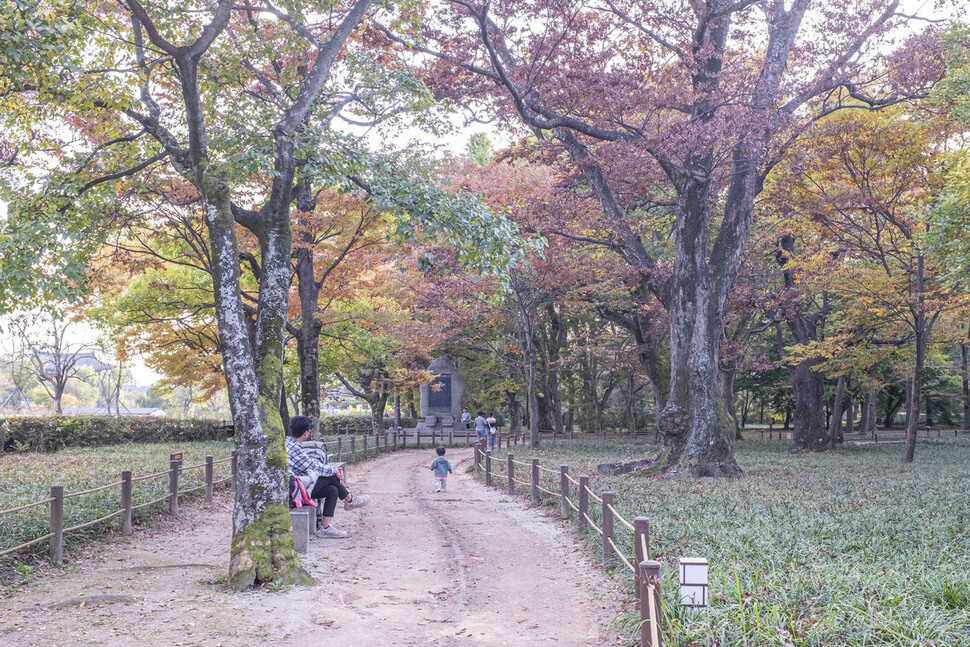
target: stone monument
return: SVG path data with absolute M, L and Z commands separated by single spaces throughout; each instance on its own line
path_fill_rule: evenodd
M 434 377 L 431 383 L 420 386 L 420 407 L 423 420 L 418 423 L 417 431 L 439 431 L 446 433 L 453 431 L 456 426 L 460 426 L 461 405 L 464 393 L 464 381 L 450 360 L 444 356 L 434 359 L 427 369 Z

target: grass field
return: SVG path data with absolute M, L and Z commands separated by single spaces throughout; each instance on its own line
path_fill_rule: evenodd
M 233 447 L 231 443 L 221 442 L 200 443 L 126 444 L 95 448 L 74 448 L 51 453 L 11 453 L 0 456 L 1 511 L 49 498 L 51 485 L 57 483 L 64 486 L 65 495 L 119 481 L 122 470 L 132 470 L 133 478 L 169 469 L 170 454 L 183 451 L 183 465 L 189 466 L 205 462 L 205 455 L 212 455 L 216 461 L 229 457 Z M 49 533 L 49 507 L 45 505 L 0 516 L 0 552 Z M 120 509 L 120 486 L 64 500 L 64 528 L 94 520 Z M 157 478 L 133 483 L 133 506 L 162 497 L 168 492 L 168 477 Z M 117 530 L 120 522 L 115 518 L 65 535 L 65 549 L 68 557 L 72 548 L 96 535 Z M 185 470 L 180 478 L 180 491 L 203 483 L 203 469 Z M 165 503 L 133 511 L 133 523 L 142 522 Z M 17 553 L 0 558 L 0 569 L 8 568 L 26 555 Z M 214 481 L 229 476 L 229 463 L 214 466 Z M 44 554 L 47 550 L 47 541 L 29 548 L 27 555 Z
M 735 481 L 670 481 L 596 475 L 596 465 L 654 452 L 642 443 L 608 441 L 545 442 L 536 453 L 523 447 L 513 448 L 517 460 L 527 461 L 535 454 L 546 468 L 568 463 L 572 474 L 590 473 L 592 490 L 616 492 L 618 510 L 627 519 L 645 515 L 651 519 L 652 558 L 662 561 L 665 645 L 739 646 L 776 645 L 782 647 L 823 646 L 970 646 L 970 435 L 957 438 L 920 439 L 914 465 L 900 464 L 901 445 L 844 446 L 831 455 L 789 454 L 790 443 L 751 441 L 737 444 L 736 455 L 746 475 Z M 677 605 L 676 561 L 682 556 L 707 557 L 711 563 L 710 590 L 713 601 L 706 610 L 689 611 Z M 618 545 L 632 547 L 631 533 L 617 523 Z M 633 635 L 639 617 L 632 612 L 621 620 Z M 590 552 L 599 555 L 599 535 L 591 533 Z M 620 564 L 615 573 L 626 583 L 632 575 Z

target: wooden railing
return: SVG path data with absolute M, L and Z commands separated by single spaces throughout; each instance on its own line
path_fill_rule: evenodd
M 231 483 L 231 487 L 235 487 L 237 456 L 234 450 L 231 457 L 217 461 L 210 455 L 205 457 L 205 462 L 194 465 L 184 466 L 182 460 L 171 460 L 169 470 L 133 477 L 131 470 L 123 470 L 118 481 L 76 492 L 66 493 L 63 484 L 51 484 L 49 498 L 1 511 L 1 517 L 44 505 L 49 506 L 50 517 L 49 532 L 24 543 L 0 551 L 0 557 L 20 551 L 34 545 L 47 541 L 49 545 L 48 553 L 52 562 L 59 564 L 63 562 L 64 535 L 74 532 L 120 517 L 119 530 L 124 537 L 132 534 L 132 513 L 137 510 L 150 507 L 164 502 L 168 503 L 167 512 L 173 515 L 178 515 L 179 496 L 204 490 L 204 499 L 207 503 L 212 501 L 214 487 L 224 483 Z M 121 508 L 108 514 L 64 528 L 65 501 L 120 487 Z M 158 479 L 168 476 L 168 491 L 164 496 L 134 504 L 134 483 Z M 202 470 L 202 485 L 179 490 L 180 476 L 186 471 Z M 229 475 L 218 480 L 214 478 L 215 466 L 229 463 Z
M 575 514 L 578 535 L 586 537 L 591 529 L 601 536 L 602 565 L 609 568 L 618 562 L 632 574 L 634 597 L 640 601 L 641 628 L 641 647 L 661 647 L 661 631 L 660 563 L 650 559 L 649 544 L 649 518 L 637 516 L 631 523 L 618 512 L 614 505 L 615 495 L 612 491 L 594 492 L 590 487 L 590 476 L 581 474 L 577 480 L 570 474 L 569 465 L 560 465 L 558 470 L 542 466 L 538 458 L 532 458 L 531 463 L 516 461 L 513 453 L 509 452 L 504 460 L 493 460 L 492 451 L 476 443 L 474 459 L 476 474 L 484 477 L 486 486 L 501 485 L 494 482 L 498 472 L 504 469 L 507 492 L 513 496 L 519 492 L 517 486 L 527 489 L 534 503 L 540 503 L 545 499 L 559 500 L 561 518 L 567 520 Z M 621 548 L 622 541 L 617 538 L 615 529 L 618 524 L 630 532 L 630 548 Z M 527 470 L 532 479 L 526 481 L 516 477 L 517 466 Z M 597 506 L 600 512 L 598 525 L 590 513 Z M 591 501 L 599 505 L 591 507 Z

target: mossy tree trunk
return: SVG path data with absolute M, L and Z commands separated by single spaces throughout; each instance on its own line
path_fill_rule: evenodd
M 239 452 L 229 575 L 233 588 L 245 588 L 274 580 L 294 582 L 304 578 L 293 546 L 286 491 L 286 457 L 280 408 L 285 324 L 287 320 L 291 246 L 290 209 L 297 187 L 297 165 L 294 142 L 309 120 L 337 57 L 374 0 L 356 0 L 324 40 L 294 22 L 287 22 L 315 58 L 301 79 L 299 91 L 273 115 L 277 120 L 264 136 L 275 144 L 271 189 L 258 210 L 249 210 L 233 203 L 232 173 L 210 158 L 206 132 L 211 86 L 200 86 L 200 67 L 210 48 L 227 28 L 236 5 L 230 0 L 217 0 L 211 20 L 194 33 L 192 42 L 179 45 L 166 40 L 170 25 L 157 28 L 147 9 L 137 0 L 126 0 L 125 5 L 130 15 L 135 56 L 144 81 L 139 93 L 144 112 L 129 108 L 124 114 L 137 122 L 164 150 L 173 169 L 195 186 L 204 202 L 220 344 Z M 151 94 L 152 55 L 145 42 L 146 35 L 154 49 L 170 57 L 177 74 L 177 91 L 182 102 L 179 133 L 168 130 L 161 122 L 167 116 Z M 255 331 L 243 308 L 236 225 L 253 232 L 259 243 L 259 259 L 250 259 L 259 283 Z M 252 200 L 252 186 L 241 187 L 246 201 Z
M 282 334 L 275 335 L 280 347 L 272 349 L 271 317 L 264 314 L 259 323 L 257 338 L 263 341 L 253 352 L 242 305 L 239 277 L 239 254 L 228 190 L 219 179 L 207 177 L 205 181 L 207 210 L 206 224 L 210 241 L 214 292 L 223 361 L 232 411 L 239 457 L 233 514 L 233 533 L 229 573 L 231 584 L 238 589 L 281 578 L 291 582 L 299 579 L 299 564 L 293 546 L 286 497 L 285 475 L 286 461 L 278 403 L 280 399 Z M 263 263 L 263 273 L 274 268 L 268 257 Z M 261 301 L 263 289 L 270 289 L 269 281 L 261 281 Z M 256 363 L 252 359 L 261 353 L 268 355 Z

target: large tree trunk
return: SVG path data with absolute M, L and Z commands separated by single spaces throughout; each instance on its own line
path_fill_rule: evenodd
M 635 387 L 635 377 L 633 371 L 631 370 L 627 372 L 627 382 L 626 397 L 625 401 L 628 431 L 632 439 L 637 437 L 637 427 L 635 409 L 636 396 Z
M 284 432 L 284 436 L 289 428 L 290 420 L 289 406 L 287 393 L 285 388 L 285 384 L 283 384 L 281 390 L 281 394 L 279 408 L 279 412 Z
M 536 307 L 533 299 L 534 295 L 525 295 L 529 288 L 518 280 L 517 272 L 514 268 L 509 271 L 510 283 L 516 306 L 516 312 L 521 328 L 518 335 L 518 339 L 522 356 L 522 373 L 525 379 L 527 388 L 527 398 L 530 433 L 530 445 L 536 447 L 540 445 L 539 424 L 539 406 L 537 394 L 537 388 L 535 334 L 535 327 L 537 319 Z
M 322 328 L 321 322 L 315 317 L 318 307 L 320 287 L 315 278 L 313 249 L 300 247 L 294 250 L 295 264 L 295 273 L 300 304 L 300 328 L 296 331 L 297 351 L 300 367 L 300 392 L 303 414 L 313 421 L 313 439 L 319 439 L 320 417 L 319 342 Z
M 903 455 L 902 459 L 904 463 L 911 463 L 914 459 L 918 427 L 919 414 L 921 402 L 921 389 L 926 357 L 928 331 L 925 330 L 925 318 L 920 312 L 917 316 L 915 359 L 911 382 L 909 402 L 907 404 L 907 421 Z
M 873 398 L 873 393 L 868 393 L 863 398 L 863 400 L 860 406 L 860 417 L 858 429 L 858 434 L 864 434 L 868 430 L 870 423 L 870 417 L 872 412 L 870 408 Z
M 299 561 L 294 550 L 286 498 L 286 454 L 278 404 L 282 379 L 282 347 L 289 279 L 289 246 L 288 223 L 284 223 L 270 237 L 263 260 L 264 275 L 260 284 L 260 305 L 267 310 L 260 319 L 257 352 L 266 354 L 255 366 L 241 300 L 239 278 L 239 254 L 227 189 L 216 180 L 210 180 L 211 189 L 206 197 L 206 223 L 210 239 L 214 293 L 222 354 L 239 455 L 233 513 L 233 532 L 229 573 L 230 584 L 235 588 L 247 588 L 259 583 L 279 579 L 293 583 L 300 579 Z
M 862 433 L 873 435 L 876 433 L 876 406 L 878 401 L 879 389 L 871 394 L 867 406 L 867 421 L 865 426 L 861 428 Z
M 733 423 L 734 429 L 734 439 L 741 439 L 737 412 L 734 397 L 734 385 L 736 370 L 732 368 L 727 370 L 721 368 L 718 373 L 720 393 L 723 401 L 726 413 Z
M 550 323 L 548 352 L 547 353 L 547 364 L 545 372 L 545 389 L 544 393 L 547 406 L 547 414 L 555 432 L 560 433 L 564 432 L 561 398 L 559 390 L 559 371 L 561 359 L 561 350 L 566 345 L 567 331 L 563 321 L 561 312 L 556 310 L 555 304 L 548 304 L 547 311 Z
M 534 367 L 529 366 L 532 361 L 531 356 L 522 360 L 526 363 L 525 371 L 527 386 L 528 410 L 530 433 L 530 446 L 535 447 L 540 445 L 539 424 L 539 409 L 535 386 L 534 373 Z
M 843 402 L 845 390 L 846 380 L 845 376 L 839 376 L 837 383 L 836 391 L 832 406 L 832 413 L 828 433 L 827 448 L 834 451 L 841 429 L 841 422 L 843 411 Z
M 709 184 L 684 179 L 685 188 L 679 191 L 671 297 L 669 305 L 671 366 L 670 393 L 657 422 L 664 439 L 666 455 L 662 463 L 668 470 L 688 472 L 696 477 L 736 477 L 742 473 L 731 452 L 730 442 L 734 434 L 733 424 L 726 412 L 718 385 L 719 345 L 723 327 L 723 307 L 732 281 L 737 255 L 712 264 L 727 275 L 712 276 L 707 259 L 707 241 Z M 733 233 L 722 230 L 720 236 L 745 235 L 745 223 L 727 223 L 724 227 L 739 226 Z M 739 243 L 719 240 L 715 247 L 727 246 L 719 252 L 734 255 L 734 249 Z M 733 212 L 733 206 L 727 205 L 725 218 Z M 744 213 L 735 213 L 734 218 L 746 218 Z
M 824 396 L 824 375 L 814 370 L 819 362 L 806 359 L 789 369 L 795 402 L 793 430 L 794 448 L 812 452 L 825 451 L 827 444 L 825 429 L 825 417 L 822 403 Z
M 793 443 L 795 449 L 812 452 L 824 451 L 827 447 L 826 426 L 823 403 L 824 393 L 824 376 L 815 371 L 821 360 L 805 359 L 795 365 L 789 365 L 788 370 L 795 400 Z M 823 311 L 806 316 L 801 302 L 796 302 L 786 321 L 795 343 L 806 346 L 818 338 L 818 328 L 823 319 Z M 794 237 L 785 234 L 779 241 L 780 250 L 777 260 L 783 267 L 794 254 Z M 797 276 L 793 270 L 786 268 L 782 272 L 786 289 L 794 290 L 797 283 Z M 786 356 L 780 325 L 776 325 L 776 349 L 781 357 Z
M 382 392 L 366 400 L 371 409 L 371 422 L 372 434 L 377 436 L 383 433 L 384 429 L 383 422 L 383 418 L 389 396 L 386 392 Z

